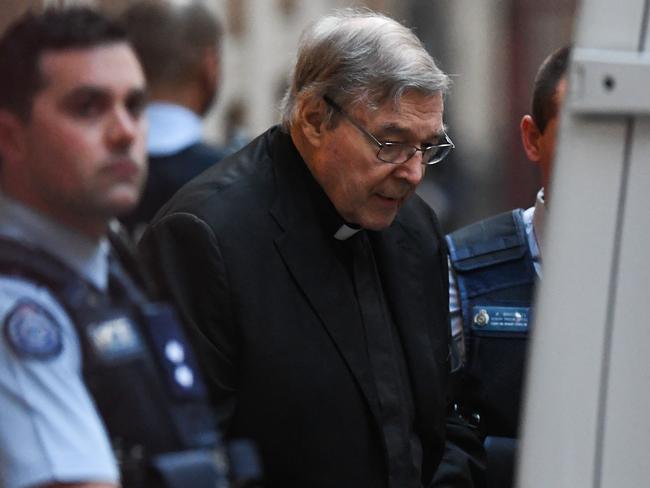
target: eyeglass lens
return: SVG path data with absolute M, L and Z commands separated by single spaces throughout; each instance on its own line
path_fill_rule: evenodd
M 422 150 L 410 145 L 398 143 L 384 143 L 379 150 L 377 155 L 380 160 L 391 163 L 398 164 L 404 163 L 414 156 L 417 151 L 422 151 L 422 164 L 434 164 L 445 158 L 450 151 L 451 147 L 447 146 L 440 147 L 434 146 Z

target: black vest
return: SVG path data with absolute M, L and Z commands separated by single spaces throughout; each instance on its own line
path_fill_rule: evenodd
M 536 274 L 526 235 L 522 209 L 517 209 L 481 221 L 455 231 L 447 236 L 451 265 L 457 281 L 462 311 L 466 356 L 459 402 L 463 409 L 479 416 L 481 429 L 485 435 L 488 458 L 488 478 L 491 478 L 491 457 L 502 465 L 499 469 L 506 472 L 505 477 L 508 481 L 494 486 L 508 486 L 511 482 L 513 461 L 519 422 L 523 375 L 525 370 L 528 330 L 532 320 L 532 304 L 536 279 Z
M 101 293 L 57 259 L 40 250 L 12 240 L 0 238 L 0 274 L 18 276 L 47 287 L 65 308 L 76 328 L 83 355 L 83 378 L 108 431 L 121 472 L 122 484 L 125 488 L 176 487 L 191 487 L 211 488 L 227 486 L 224 470 L 218 463 L 220 442 L 213 416 L 194 356 L 172 308 L 164 304 L 150 302 L 115 260 L 110 264 L 109 293 Z

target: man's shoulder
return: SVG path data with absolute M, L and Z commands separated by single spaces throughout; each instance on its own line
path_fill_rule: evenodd
M 238 215 L 244 216 L 249 212 L 266 204 L 273 187 L 273 170 L 271 162 L 270 137 L 267 131 L 241 150 L 209 168 L 178 191 L 157 215 L 152 223 L 157 224 L 173 215 L 182 214 L 197 217 L 210 222 L 217 221 L 223 216 L 233 219 Z
M 50 292 L 36 283 L 12 276 L 0 275 L 0 404 L 5 422 L 0 422 L 0 449 L 9 454 L 7 463 L 0 471 L 0 486 L 33 486 L 46 480 L 65 479 L 75 480 L 90 475 L 99 479 L 117 480 L 117 469 L 111 454 L 105 432 L 79 373 L 81 358 L 76 331 L 65 312 Z M 12 442 L 10 438 L 20 438 L 20 443 Z M 68 415 L 72 408 L 75 413 L 74 418 Z M 77 439 L 74 445 L 67 441 Z
M 33 302 L 43 309 L 58 316 L 63 313 L 63 307 L 47 285 L 38 281 L 37 279 L 24 276 L 10 274 L 0 273 L 0 321 L 2 321 L 11 310 L 20 302 Z
M 155 172 L 159 168 L 173 167 L 180 171 L 199 167 L 204 169 L 209 167 L 223 159 L 226 155 L 226 151 L 218 146 L 202 142 L 197 142 L 174 153 L 163 155 L 149 155 L 151 170 Z
M 487 217 L 459 228 L 448 234 L 447 238 L 456 241 L 466 242 L 470 244 L 494 239 L 500 236 L 509 235 L 516 231 L 524 225 L 522 209 L 518 208 Z
M 29 243 L 0 236 L 0 330 L 0 341 L 18 357 L 24 356 L 29 358 L 44 359 L 57 355 L 61 352 L 63 334 L 73 329 L 72 323 L 64 306 L 56 295 L 60 284 L 50 280 L 53 270 L 52 265 L 54 259 Z M 57 262 L 53 265 L 59 274 L 68 272 L 67 268 L 59 268 Z
M 446 237 L 451 263 L 458 269 L 467 266 L 473 267 L 478 266 L 482 263 L 492 263 L 494 259 L 501 260 L 507 260 L 520 257 L 525 254 L 528 246 L 522 209 L 517 208 L 488 217 L 460 228 L 450 233 Z
M 192 145 L 185 149 L 186 154 L 191 157 L 194 157 L 198 159 L 205 159 L 215 161 L 222 159 L 228 154 L 225 149 L 218 145 L 201 141 Z

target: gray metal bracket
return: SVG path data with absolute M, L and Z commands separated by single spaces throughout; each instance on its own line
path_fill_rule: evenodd
M 650 53 L 595 49 L 573 48 L 573 63 L 569 81 L 569 95 L 567 99 L 570 113 L 589 115 L 650 115 Z

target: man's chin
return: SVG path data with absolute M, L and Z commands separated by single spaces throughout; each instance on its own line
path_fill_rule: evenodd
M 366 229 L 373 231 L 380 231 L 390 227 L 394 220 L 397 212 L 393 213 L 375 216 L 369 216 L 363 219 L 362 220 L 361 226 Z
M 140 193 L 135 191 L 121 191 L 119 192 L 115 192 L 106 203 L 107 210 L 115 217 L 122 217 L 127 215 L 135 209 L 140 199 Z

